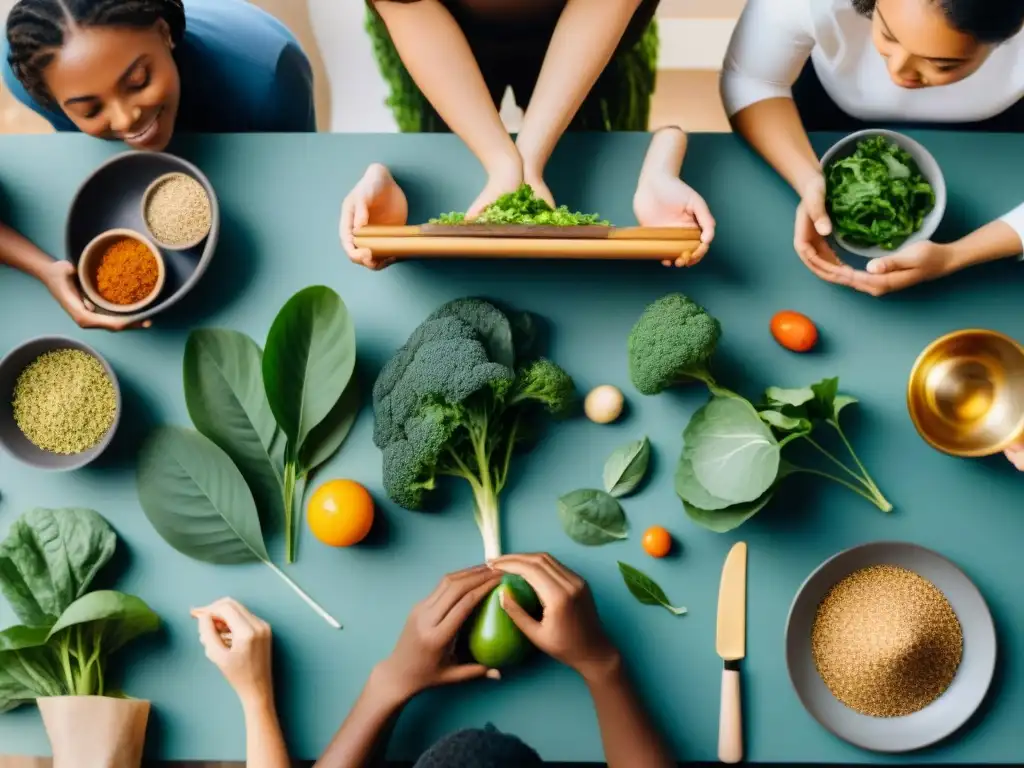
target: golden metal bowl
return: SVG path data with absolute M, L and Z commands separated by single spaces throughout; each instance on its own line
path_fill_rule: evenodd
M 958 457 L 981 457 L 999 453 L 1024 436 L 1024 347 L 1012 339 L 996 331 L 969 329 L 950 333 L 932 342 L 920 355 L 913 366 L 908 383 L 908 407 L 911 419 L 922 438 L 937 450 Z

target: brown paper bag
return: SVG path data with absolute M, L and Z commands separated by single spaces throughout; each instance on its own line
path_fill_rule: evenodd
M 53 757 L 53 768 L 140 768 L 150 705 L 148 701 L 95 696 L 38 697 L 37 702 L 51 746 Z

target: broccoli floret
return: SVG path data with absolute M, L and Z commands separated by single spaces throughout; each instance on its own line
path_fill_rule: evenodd
M 716 348 L 721 332 L 720 323 L 702 307 L 683 294 L 675 293 L 660 298 L 647 307 L 631 331 L 628 341 L 629 372 L 633 384 L 643 395 L 655 395 L 674 385 L 697 380 L 714 386 L 714 380 L 708 368 L 708 363 Z
M 549 360 L 538 359 L 516 370 L 493 358 L 526 359 L 519 349 L 505 347 L 506 340 L 529 338 L 514 332 L 504 312 L 483 299 L 471 298 L 449 303 L 432 314 L 383 368 L 372 391 L 375 415 L 374 441 L 382 450 L 384 487 L 390 499 L 405 508 L 421 510 L 439 475 L 463 478 L 474 493 L 476 520 L 484 540 L 485 558 L 500 555 L 499 496 L 505 486 L 514 449 L 527 439 L 527 424 L 538 412 L 565 415 L 575 400 L 575 387 L 567 373 Z

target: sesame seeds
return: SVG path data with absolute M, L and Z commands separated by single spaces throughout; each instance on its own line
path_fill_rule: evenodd
M 96 445 L 112 427 L 117 409 L 117 400 L 114 386 L 102 364 L 92 355 L 77 349 L 60 349 L 43 354 L 23 370 L 16 381 L 12 402 L 14 419 L 21 432 L 38 448 L 52 453 L 68 455 L 80 453 Z
M 861 714 L 877 717 L 901 717 L 919 711 L 937 699 L 950 685 L 962 660 L 963 646 L 962 628 L 947 599 L 933 584 L 906 568 L 878 564 L 854 572 L 833 587 L 819 606 L 812 632 L 812 652 L 817 669 L 826 685 L 839 701 Z
M 209 198 L 201 183 L 185 173 L 172 173 L 158 182 L 149 194 L 145 204 L 144 216 L 152 236 L 162 244 L 172 247 L 185 246 L 199 241 L 209 232 L 212 221 L 212 212 Z

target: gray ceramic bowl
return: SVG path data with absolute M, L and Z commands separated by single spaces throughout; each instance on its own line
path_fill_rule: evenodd
M 789 675 L 801 703 L 820 724 L 837 736 L 861 748 L 880 752 L 897 753 L 920 749 L 940 741 L 962 727 L 984 700 L 993 677 L 996 660 L 996 638 L 993 620 L 983 597 L 966 575 L 952 562 L 935 552 L 913 544 L 901 542 L 875 542 L 851 548 L 832 557 L 816 569 L 801 587 L 791 607 L 786 629 L 786 652 Z M 849 708 L 834 697 L 818 673 L 811 651 L 811 634 L 818 607 L 830 589 L 843 578 L 865 567 L 885 564 L 898 566 L 911 570 L 932 583 L 946 596 L 961 624 L 964 638 L 963 657 L 953 682 L 941 696 L 924 709 L 905 717 L 877 718 L 863 715 Z
M 103 453 L 110 443 L 118 427 L 122 406 L 121 392 L 116 375 L 106 360 L 95 350 L 86 344 L 70 338 L 57 336 L 49 336 L 32 339 L 15 348 L 0 360 L 0 444 L 10 455 L 28 465 L 45 470 L 67 471 L 80 468 L 90 463 Z M 42 450 L 28 440 L 14 421 L 12 395 L 17 380 L 23 370 L 41 355 L 59 349 L 77 349 L 91 355 L 100 361 L 114 385 L 117 404 L 114 422 L 101 441 L 91 448 L 81 453 L 72 455 L 61 455 Z
M 160 248 L 167 273 L 160 298 L 135 314 L 119 315 L 133 322 L 148 319 L 176 303 L 192 289 L 206 270 L 213 256 L 218 241 L 220 218 L 216 194 L 207 177 L 193 164 L 170 154 L 130 151 L 115 156 L 100 166 L 82 183 L 71 204 L 65 234 L 67 258 L 77 267 L 83 251 L 95 237 L 108 230 L 123 228 L 142 233 L 149 232 L 142 214 L 142 200 L 153 181 L 169 172 L 186 173 L 200 182 L 206 190 L 211 206 L 212 222 L 209 234 L 194 247 L 182 250 Z
M 934 208 L 925 218 L 920 229 L 906 240 L 901 247 L 929 239 L 934 235 L 944 215 L 947 202 L 947 193 L 945 181 L 940 166 L 928 150 L 918 142 L 907 136 L 893 131 L 881 129 L 868 129 L 850 134 L 828 149 L 821 159 L 821 167 L 825 170 L 832 161 L 848 157 L 855 152 L 857 142 L 865 138 L 880 135 L 903 148 L 912 156 L 922 174 L 932 186 L 935 192 L 936 200 Z M 889 255 L 894 252 L 877 247 L 867 247 L 850 244 L 838 236 L 833 236 L 832 241 L 845 251 L 866 258 L 873 258 Z

